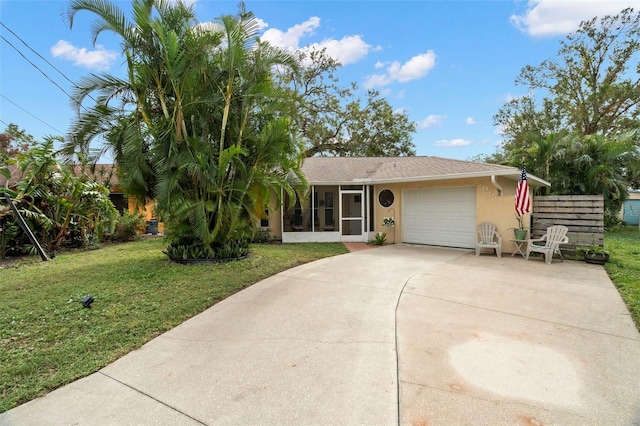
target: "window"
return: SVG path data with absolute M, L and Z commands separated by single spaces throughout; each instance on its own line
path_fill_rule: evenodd
M 378 198 L 379 204 L 383 207 L 390 207 L 394 202 L 394 195 L 392 191 L 388 189 L 383 189 L 379 194 Z
M 325 192 L 325 208 L 324 212 L 325 216 L 325 221 L 324 225 L 326 229 L 333 228 L 335 224 L 334 213 L 334 207 L 333 192 Z
M 260 228 L 268 228 L 269 226 L 269 210 L 265 210 L 264 212 L 267 218 L 266 219 L 262 218 L 260 220 Z

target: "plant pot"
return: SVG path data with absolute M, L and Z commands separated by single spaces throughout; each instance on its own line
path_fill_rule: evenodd
M 584 253 L 584 258 L 587 263 L 603 265 L 604 264 L 609 260 L 609 254 L 605 253 Z
M 516 239 L 519 240 L 525 240 L 527 236 L 528 230 L 524 229 L 514 229 L 514 234 Z

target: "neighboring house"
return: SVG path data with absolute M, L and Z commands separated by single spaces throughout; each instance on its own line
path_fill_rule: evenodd
M 424 156 L 420 157 L 385 157 L 375 158 L 341 157 L 312 157 L 304 160 L 303 170 L 310 184 L 310 198 L 305 208 L 299 203 L 285 211 L 270 212 L 270 220 L 261 220 L 261 226 L 269 229 L 274 237 L 281 238 L 284 243 L 299 242 L 366 242 L 371 240 L 377 232 L 386 232 L 388 241 L 465 248 L 475 248 L 477 224 L 486 221 L 494 222 L 503 238 L 503 251 L 514 251 L 512 228 L 517 226 L 514 208 L 515 189 L 522 170 L 513 167 Z M 531 189 L 551 184 L 532 175 L 527 175 Z M 383 227 L 382 222 L 384 217 L 393 217 L 396 223 L 395 227 Z M 525 223 L 529 224 L 529 217 L 525 217 Z
M 623 222 L 628 225 L 640 225 L 639 217 L 640 207 L 640 191 L 636 190 L 630 190 L 628 199 L 624 202 L 622 210 L 620 216 Z

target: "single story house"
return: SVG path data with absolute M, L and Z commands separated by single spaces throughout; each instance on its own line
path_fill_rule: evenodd
M 456 160 L 430 156 L 408 157 L 312 157 L 304 160 L 303 170 L 310 184 L 310 194 L 307 206 L 297 203 L 288 209 L 274 209 L 260 225 L 285 243 L 304 242 L 366 242 L 372 240 L 377 232 L 386 232 L 388 241 L 451 247 L 475 248 L 477 224 L 486 221 L 494 222 L 503 238 L 503 251 L 515 252 L 512 228 L 517 226 L 514 207 L 517 183 L 521 173 L 521 169 L 499 165 Z M 532 175 L 527 175 L 531 189 L 551 184 Z M 382 226 L 384 217 L 394 217 L 395 227 Z
M 503 239 L 503 252 L 515 252 L 512 228 L 517 226 L 514 207 L 515 190 L 522 170 L 513 167 L 428 156 L 407 157 L 313 157 L 304 159 L 302 168 L 310 185 L 309 198 L 306 203 L 295 202 L 289 209 L 272 207 L 267 213 L 268 219 L 260 219 L 260 227 L 268 230 L 273 237 L 285 243 L 308 242 L 368 242 L 379 232 L 387 233 L 387 241 L 464 248 L 475 248 L 477 224 L 487 221 L 494 223 Z M 140 206 L 118 188 L 117 177 L 111 165 L 98 165 L 90 174 L 96 180 L 110 187 L 112 200 L 119 210 L 141 210 L 148 221 L 154 219 L 154 205 Z M 528 182 L 531 188 L 551 185 L 547 182 L 529 173 Z M 8 183 L 0 175 L 0 186 L 12 186 L 18 177 L 15 168 Z M 383 218 L 394 218 L 395 226 L 383 226 Z M 75 173 L 83 172 L 77 165 Z M 527 214 L 525 225 L 530 222 Z

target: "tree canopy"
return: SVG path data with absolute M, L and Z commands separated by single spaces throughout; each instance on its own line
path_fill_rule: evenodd
M 597 17 L 581 23 L 578 30 L 560 42 L 560 48 L 556 57 L 545 60 L 537 66 L 527 65 L 521 71 L 515 82 L 528 88 L 528 95 L 514 99 L 505 104 L 494 117 L 494 123 L 501 127 L 506 140 L 504 148 L 507 153 L 517 157 L 526 149 L 529 136 L 542 137 L 562 131 L 568 131 L 580 136 L 596 134 L 606 136 L 613 135 L 639 127 L 640 107 L 640 12 L 628 8 L 613 16 Z M 536 101 L 536 95 L 543 95 L 542 100 Z
M 290 91 L 299 127 L 300 137 L 304 144 L 305 156 L 325 155 L 332 156 L 392 156 L 415 155 L 415 147 L 411 138 L 416 129 L 416 124 L 403 112 L 394 111 L 386 99 L 382 97 L 378 91 L 368 90 L 364 100 L 357 96 L 358 86 L 353 82 L 346 87 L 341 85 L 335 74 L 341 65 L 338 61 L 328 56 L 325 50 L 298 51 L 295 58 L 299 65 L 296 73 L 283 73 L 279 75 L 280 84 L 286 89 Z
M 577 31 L 569 35 L 561 42 L 557 56 L 546 60 L 536 66 L 528 65 L 523 68 L 515 82 L 528 87 L 528 95 L 514 99 L 505 104 L 494 117 L 494 123 L 501 127 L 505 140 L 502 149 L 482 160 L 519 165 L 522 157 L 526 159 L 527 170 L 551 183 L 551 194 L 603 194 L 605 201 L 606 225 L 615 224 L 622 204 L 627 197 L 629 187 L 640 187 L 640 13 L 629 7 L 614 16 L 597 17 L 581 23 Z

